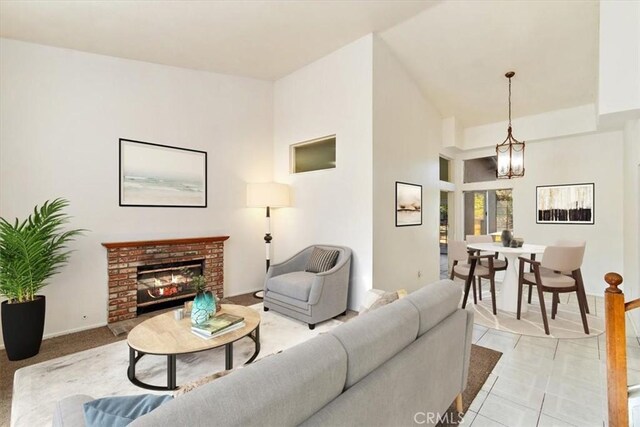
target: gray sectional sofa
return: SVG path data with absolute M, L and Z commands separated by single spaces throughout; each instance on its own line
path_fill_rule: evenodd
M 255 363 L 173 400 L 133 422 L 132 426 L 140 427 L 172 425 L 209 426 L 401 426 L 434 424 L 436 419 L 428 414 L 443 414 L 454 400 L 466 387 L 473 327 L 473 313 L 458 308 L 461 294 L 461 288 L 448 279 L 426 286 L 402 299 L 356 318 L 304 343 Z

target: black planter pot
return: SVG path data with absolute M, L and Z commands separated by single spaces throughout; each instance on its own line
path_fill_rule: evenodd
M 25 359 L 38 354 L 42 340 L 44 327 L 46 302 L 45 296 L 39 295 L 32 301 L 10 304 L 6 301 L 1 302 L 1 320 L 4 343 L 7 354 L 9 360 L 13 361 Z

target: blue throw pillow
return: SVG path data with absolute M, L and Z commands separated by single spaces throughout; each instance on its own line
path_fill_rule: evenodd
M 136 419 L 150 412 L 164 403 L 172 399 L 171 395 L 158 395 L 144 394 L 146 395 L 123 396 L 107 397 L 84 403 L 83 407 L 86 427 L 117 427 L 126 426 Z

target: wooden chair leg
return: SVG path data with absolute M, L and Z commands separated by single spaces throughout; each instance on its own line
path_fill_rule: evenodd
M 542 315 L 545 332 L 546 335 L 550 335 L 549 327 L 545 305 L 543 291 L 540 286 L 536 286 L 538 293 L 541 312 Z
M 557 309 L 559 301 L 559 297 L 558 293 L 554 292 L 552 295 L 552 310 L 551 319 L 555 319 L 557 313 Z
M 517 319 L 519 320 L 521 317 L 521 307 L 522 297 L 524 282 L 524 264 L 521 260 L 520 263 L 518 278 L 518 292 Z
M 478 298 L 481 302 L 482 300 L 482 291 L 481 278 L 479 277 L 477 277 L 478 283 Z
M 584 286 L 583 278 L 581 272 L 581 270 L 578 270 L 576 274 L 576 280 L 578 285 L 578 289 L 579 295 L 580 296 L 582 297 L 586 313 L 590 314 L 588 302 Z
M 465 281 L 464 295 L 463 299 L 462 308 L 464 309 L 466 306 L 468 299 L 470 289 L 471 285 L 471 276 L 468 276 Z
M 490 276 L 490 289 L 492 301 L 492 306 L 494 316 L 495 315 L 497 315 L 496 302 L 495 281 L 494 276 Z
M 522 302 L 523 284 L 522 279 L 519 279 L 518 288 L 518 296 L 517 315 L 517 319 L 520 320 L 521 316 L 521 306 Z
M 470 277 L 472 277 L 473 283 L 473 294 L 474 304 L 475 304 L 479 303 L 477 301 L 476 284 L 476 277 L 470 274 Z
M 586 314 L 586 310 L 585 301 L 581 299 L 578 295 L 578 302 L 584 330 L 587 335 L 589 334 L 589 329 Z M 578 289 L 577 292 L 579 292 Z
M 532 302 L 532 286 L 534 286 L 530 284 L 529 286 L 528 297 L 528 303 L 531 304 Z M 536 254 L 531 254 L 531 258 L 534 262 L 536 259 Z M 531 265 L 529 271 L 532 272 L 534 271 L 532 266 Z
M 457 395 L 455 400 L 456 410 L 458 413 L 462 413 L 463 411 L 463 406 L 462 393 L 461 393 Z

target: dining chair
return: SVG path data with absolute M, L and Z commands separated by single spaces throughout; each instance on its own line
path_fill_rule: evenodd
M 586 249 L 586 241 L 568 240 L 559 240 L 555 242 L 554 246 L 573 247 L 582 247 Z M 586 313 L 589 314 L 590 312 L 588 303 L 584 289 L 584 284 L 581 269 L 578 269 L 577 278 L 581 283 L 580 289 L 582 290 L 581 295 L 577 295 L 583 299 L 585 306 Z M 532 300 L 532 288 L 536 285 L 529 284 L 528 295 L 528 303 L 531 304 Z M 568 276 L 572 276 L 572 271 L 562 271 L 562 273 Z M 535 254 L 533 254 L 531 259 L 536 261 Z M 533 272 L 533 266 L 530 267 L 530 272 Z M 582 263 L 583 259 L 580 260 L 580 266 Z M 583 255 L 584 257 L 584 250 Z
M 493 239 L 491 235 L 467 235 L 466 240 L 467 244 L 480 243 L 493 243 Z M 503 271 L 507 269 L 508 265 L 508 260 L 500 260 L 498 257 L 499 253 L 495 251 L 495 257 L 493 261 L 494 271 Z M 481 279 L 479 276 L 477 281 L 478 291 L 478 296 L 479 300 L 482 300 L 482 286 Z M 478 264 L 482 266 L 482 260 L 478 260 Z M 484 252 L 480 254 L 487 254 Z M 475 287 L 475 280 L 474 285 Z
M 586 299 L 582 282 L 578 273 L 582 263 L 585 246 L 549 246 L 545 249 L 541 262 L 520 256 L 518 294 L 517 319 L 520 319 L 523 288 L 524 284 L 536 285 L 545 332 L 550 334 L 544 298 L 544 292 L 552 292 L 552 308 L 551 319 L 555 319 L 559 300 L 558 293 L 576 292 L 580 312 L 585 333 L 589 335 L 589 330 L 586 315 Z M 534 271 L 525 273 L 525 263 L 532 265 Z M 569 276 L 561 272 L 572 272 Z
M 477 304 L 476 287 L 475 283 L 477 278 L 485 278 L 490 280 L 490 289 L 492 300 L 492 306 L 493 314 L 497 314 L 495 288 L 495 283 L 494 254 L 481 255 L 474 253 L 477 251 L 467 248 L 467 242 L 463 241 L 454 241 L 449 242 L 448 251 L 449 255 L 452 260 L 452 264 L 450 278 L 452 280 L 456 277 L 465 280 L 465 287 L 462 308 L 466 307 L 470 288 L 473 281 L 473 292 L 474 304 Z M 486 260 L 486 265 L 479 265 L 478 260 Z

